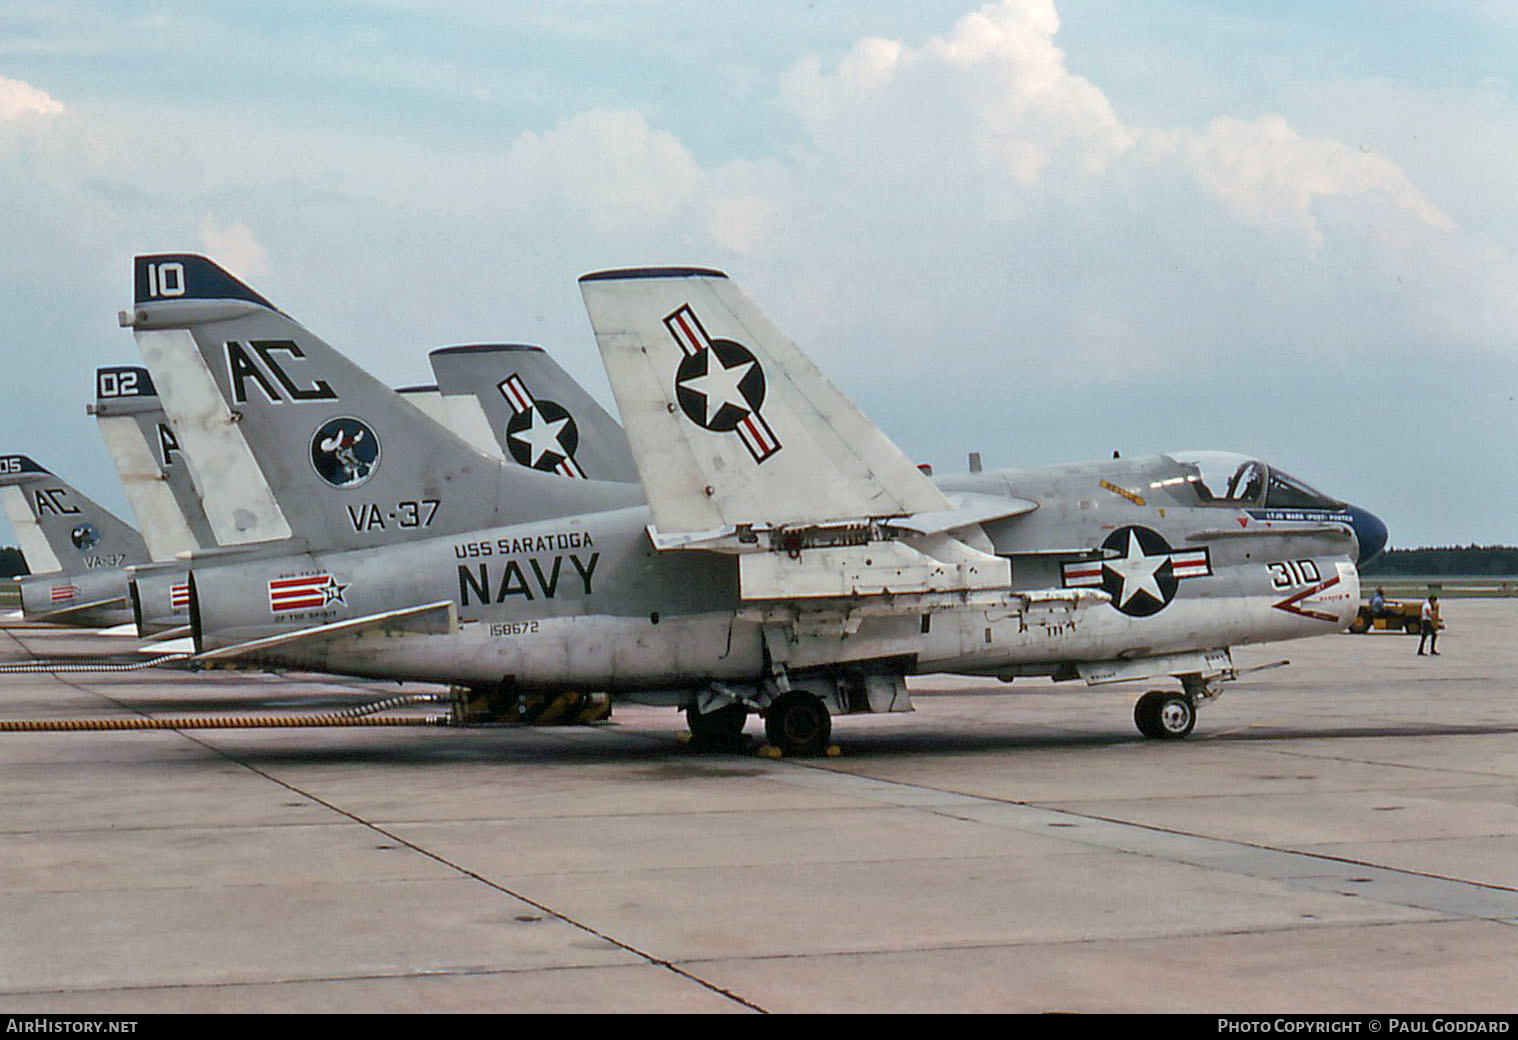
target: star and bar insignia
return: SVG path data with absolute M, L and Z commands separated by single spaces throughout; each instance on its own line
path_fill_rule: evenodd
M 506 427 L 508 448 L 513 459 L 523 466 L 564 476 L 585 479 L 587 475 L 574 456 L 579 444 L 579 432 L 574 419 L 566 409 L 554 401 L 535 399 L 520 376 L 514 373 L 496 386 L 514 412 Z
M 711 338 L 688 303 L 665 317 L 663 322 L 684 355 L 675 374 L 675 396 L 683 412 L 694 423 L 713 432 L 736 432 L 756 462 L 761 463 L 783 448 L 781 442 L 760 413 L 767 389 L 761 364 L 747 348 L 733 340 Z
M 1111 596 L 1113 607 L 1130 616 L 1149 616 L 1163 609 L 1175 597 L 1180 580 L 1212 574 L 1208 549 L 1175 550 L 1154 530 L 1137 526 L 1127 526 L 1114 531 L 1102 542 L 1102 559 L 1067 562 L 1062 565 L 1062 581 L 1065 588 L 1100 587 Z

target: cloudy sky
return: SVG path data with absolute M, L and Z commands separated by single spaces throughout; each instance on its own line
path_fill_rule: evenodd
M 496 3 L 8 0 L 0 9 L 0 451 L 26 452 L 125 514 L 104 447 L 85 411 L 96 365 L 133 362 L 136 346 L 114 316 L 129 303 L 134 253 L 195 250 L 218 259 L 315 332 L 395 384 L 431 381 L 424 351 L 454 342 L 536 341 L 609 403 L 575 278 L 600 267 L 679 263 L 726 269 L 911 456 L 950 472 L 978 449 L 989 466 L 1019 466 L 1210 446 L 1254 454 L 1386 518 L 1394 545 L 1518 542 L 1518 1 L 1223 2 L 1219 0 L 927 0 L 890 6 L 858 0 L 617 0 Z

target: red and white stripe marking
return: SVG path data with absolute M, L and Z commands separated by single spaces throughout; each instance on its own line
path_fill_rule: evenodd
M 1200 550 L 1188 550 L 1171 552 L 1170 557 L 1173 572 L 1176 578 L 1185 578 L 1211 575 L 1209 552 L 1205 549 Z
M 50 591 L 50 602 L 55 603 L 66 602 L 73 599 L 79 593 L 79 587 L 73 584 L 53 585 Z
M 321 608 L 328 603 L 328 589 L 336 585 L 335 579 L 329 572 L 315 575 L 272 579 L 268 582 L 269 605 L 273 613 Z
M 171 584 L 169 595 L 171 613 L 177 613 L 188 609 L 190 602 L 189 582 Z
M 684 354 L 692 356 L 710 347 L 711 341 L 703 326 L 687 303 L 665 318 L 664 322 Z
M 1174 577 L 1181 579 L 1207 576 L 1211 574 L 1210 554 L 1207 549 L 1171 551 L 1168 555 Z M 1062 564 L 1062 576 L 1064 587 L 1069 588 L 1101 586 L 1103 579 L 1103 560 L 1086 560 Z
M 1063 564 L 1063 574 L 1064 586 L 1068 588 L 1098 586 L 1102 585 L 1102 578 L 1103 566 L 1101 560 L 1067 563 Z

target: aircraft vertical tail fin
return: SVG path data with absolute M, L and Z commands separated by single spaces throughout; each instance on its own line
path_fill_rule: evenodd
M 148 370 L 139 366 L 115 366 L 96 369 L 96 401 L 90 408 L 118 471 L 131 508 L 153 560 L 170 560 L 182 552 L 214 546 L 216 542 L 176 433 L 163 410 Z
M 662 531 L 700 531 L 756 522 L 790 525 L 946 511 L 951 507 L 942 492 L 796 348 L 723 273 L 704 269 L 663 268 L 602 272 L 582 277 L 581 289 L 657 526 Z
M 474 396 L 466 398 L 443 395 L 436 384 L 396 387 L 398 394 L 434 421 L 453 432 L 477 451 L 497 459 L 502 457 L 502 448 L 487 424 L 484 414 Z
M 184 441 L 220 542 L 247 541 L 238 518 L 251 529 L 275 528 L 274 519 L 315 548 L 354 549 L 608 507 L 605 491 L 534 473 L 483 455 L 207 258 L 189 253 L 137 257 L 135 309 L 122 320 L 132 327 L 166 409 Z M 199 465 L 204 452 L 212 466 Z
M 59 572 L 74 574 L 99 569 L 114 569 L 150 561 L 147 547 L 137 531 L 68 483 L 25 455 L 0 455 L 0 497 L 32 573 Z
M 635 483 L 639 477 L 622 427 L 541 347 L 516 344 L 487 344 L 440 348 L 428 354 L 445 401 L 476 401 L 506 457 L 523 466 L 569 477 Z

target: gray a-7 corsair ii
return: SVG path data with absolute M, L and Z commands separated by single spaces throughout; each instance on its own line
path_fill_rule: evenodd
M 132 622 L 126 566 L 148 562 L 148 548 L 138 531 L 26 455 L 0 455 L 0 506 L 5 509 L 31 574 L 19 580 L 23 615 L 30 620 L 88 627 L 114 627 Z
M 697 269 L 626 270 L 586 276 L 580 283 L 647 499 L 623 485 L 564 479 L 486 458 L 433 423 L 237 280 L 200 256 L 138 257 L 133 328 L 177 427 L 241 438 L 264 487 L 304 484 L 330 535 L 284 557 L 193 566 L 190 607 L 197 648 L 205 658 L 232 657 L 345 673 L 542 692 L 587 691 L 682 707 L 697 734 L 733 734 L 751 711 L 763 714 L 770 740 L 788 752 L 817 752 L 829 741 L 832 714 L 910 709 L 905 676 L 933 672 L 1114 681 L 1174 675 L 1182 687 L 1141 697 L 1134 716 L 1146 736 L 1179 737 L 1191 732 L 1196 706 L 1233 675 L 1229 646 L 1326 634 L 1346 627 L 1358 603 L 1357 561 L 1379 552 L 1386 530 L 1374 517 L 1238 455 L 1169 456 L 963 475 L 935 483 L 924 475 L 788 341 L 722 273 Z M 410 523 L 355 524 L 353 516 L 407 517 L 403 502 L 433 503 Z M 175 388 L 193 408 L 227 413 L 224 422 L 175 414 Z M 1291 515 L 1272 513 L 1274 494 L 1290 497 Z M 1222 463 L 1240 476 L 1232 483 L 1209 476 Z
M 94 408 L 137 515 L 163 518 L 144 532 L 159 531 L 161 538 L 188 525 L 199 540 L 168 553 L 153 551 L 153 559 L 171 562 L 133 568 L 130 577 L 133 608 L 141 636 L 189 634 L 189 559 L 284 556 L 308 548 L 304 538 L 321 545 L 325 536 L 310 507 L 332 490 L 314 467 L 296 480 L 266 482 L 261 473 L 245 470 L 250 479 L 221 482 L 215 497 L 222 534 L 239 539 L 226 547 L 217 541 L 185 462 L 200 452 L 223 461 L 222 466 L 201 468 L 217 479 L 227 462 L 247 455 L 243 438 L 211 435 L 223 418 L 218 410 L 195 415 L 190 438 L 195 450 L 183 453 L 160 405 L 147 369 L 103 368 L 97 374 L 97 402 Z M 397 390 L 400 397 L 486 455 L 560 476 L 636 482 L 636 473 L 622 429 L 542 348 L 524 344 L 476 344 L 435 349 L 428 354 L 437 384 Z M 420 532 L 440 502 L 406 499 L 398 510 L 382 511 L 374 499 L 354 496 L 347 519 L 354 530 Z M 265 516 L 269 522 L 262 527 L 236 522 L 238 517 Z M 184 419 L 182 390 L 178 402 Z

